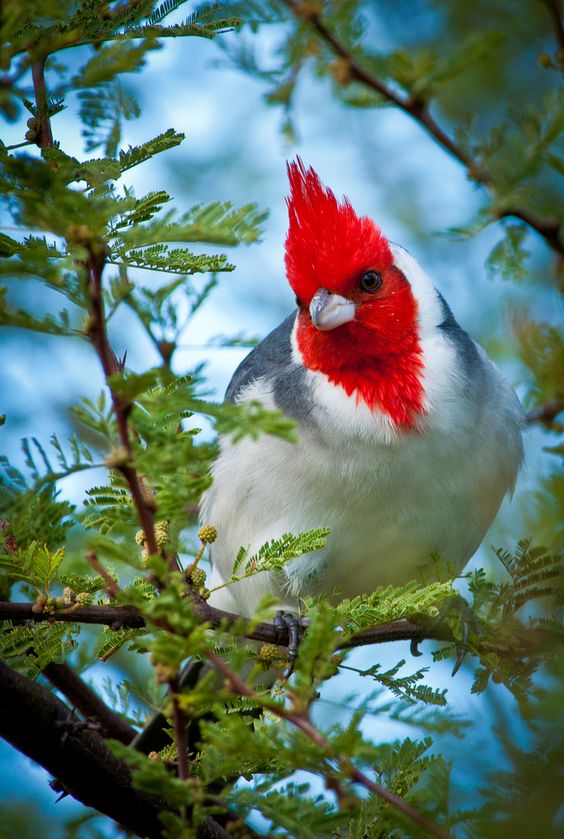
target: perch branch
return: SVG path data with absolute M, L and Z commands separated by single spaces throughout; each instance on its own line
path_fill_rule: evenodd
M 65 621 L 79 623 L 108 625 L 115 630 L 123 628 L 142 628 L 146 626 L 145 620 L 137 608 L 130 606 L 88 606 L 50 613 L 33 611 L 33 604 L 29 603 L 0 601 L 0 620 L 9 620 L 15 624 L 48 621 Z M 346 649 L 373 644 L 397 641 L 422 641 L 428 639 L 442 641 L 452 640 L 452 636 L 447 627 L 437 624 L 431 628 L 416 624 L 408 620 L 400 620 L 385 623 L 358 632 L 337 644 L 337 649 Z M 204 601 L 199 601 L 194 604 L 194 610 L 202 622 L 209 623 L 212 628 L 241 626 L 241 635 L 251 640 L 282 645 L 288 645 L 287 630 L 278 629 L 274 624 L 265 622 L 254 624 L 252 629 L 245 631 L 244 620 L 240 616 L 210 606 Z M 176 633 L 175 627 L 162 626 Z

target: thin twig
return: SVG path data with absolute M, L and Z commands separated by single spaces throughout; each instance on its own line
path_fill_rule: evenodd
M 474 182 L 484 185 L 494 194 L 495 186 L 490 175 L 458 144 L 443 130 L 430 113 L 428 103 L 420 98 L 400 94 L 363 68 L 339 39 L 331 32 L 315 9 L 314 4 L 300 3 L 295 0 L 282 0 L 298 20 L 308 23 L 316 31 L 319 36 L 346 65 L 349 78 L 364 85 L 411 117 L 435 139 L 437 143 L 466 168 L 469 176 Z M 537 232 L 553 250 L 564 257 L 564 244 L 560 239 L 561 226 L 556 219 L 540 219 L 528 210 L 517 207 L 507 207 L 502 210 L 494 211 L 497 219 L 513 217 L 522 221 Z
M 382 799 L 419 825 L 429 834 L 441 839 L 452 839 L 451 835 L 442 830 L 439 826 L 409 805 L 406 801 L 372 780 L 354 766 L 346 756 L 340 755 L 338 758 L 343 775 L 349 778 Z M 331 744 L 314 725 L 306 712 L 290 710 L 276 702 L 269 702 L 267 706 L 269 711 L 300 729 L 307 737 L 321 749 L 325 750 Z M 227 664 L 223 659 L 209 650 L 205 655 L 216 669 L 228 682 L 232 691 L 237 694 L 255 699 L 260 699 L 258 694 L 237 675 Z
M 14 144 L 6 146 L 5 148 L 8 152 L 9 151 L 33 144 L 31 140 L 26 140 L 19 143 Z M 13 229 L 19 230 L 22 228 L 15 228 Z M 6 229 L 8 228 L 4 228 L 2 229 Z
M 526 416 L 526 422 L 529 424 L 540 423 L 548 427 L 552 425 L 557 416 L 564 410 L 564 400 L 558 399 L 554 399 L 529 411 Z
M 169 696 L 172 702 L 172 715 L 174 734 L 178 760 L 178 776 L 180 780 L 187 780 L 190 775 L 190 765 L 188 755 L 187 721 L 178 701 L 177 695 L 180 691 L 177 677 L 169 681 L 168 688 Z
M 158 554 L 158 549 L 154 530 L 155 514 L 155 501 L 143 485 L 132 462 L 133 453 L 128 426 L 128 419 L 131 409 L 131 403 L 109 385 L 119 437 L 124 454 L 123 462 L 116 463 L 114 467 L 120 471 L 128 485 L 145 538 L 145 544 L 149 554 Z M 89 335 L 96 350 L 107 382 L 116 373 L 121 371 L 120 365 L 109 343 L 107 334 L 102 289 L 102 275 L 106 259 L 106 255 L 102 243 L 98 243 L 98 250 L 93 243 L 88 243 L 89 258 L 87 263 L 90 293 L 90 312 Z
M 551 17 L 555 34 L 560 50 L 564 52 L 564 26 L 560 4 L 560 0 L 543 0 Z
M 33 61 L 31 66 L 34 92 L 37 111 L 37 117 L 39 121 L 37 132 L 36 144 L 41 148 L 49 148 L 53 147 L 53 138 L 48 110 L 48 99 L 45 80 L 45 72 L 46 56 L 41 56 Z
M 103 578 L 106 583 L 105 589 L 109 596 L 113 598 L 117 597 L 121 591 L 120 587 L 114 578 L 107 571 L 99 560 L 95 551 L 90 549 L 86 554 L 85 559 L 92 568 L 97 573 Z

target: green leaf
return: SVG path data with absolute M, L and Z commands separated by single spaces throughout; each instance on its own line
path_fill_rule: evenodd
M 505 227 L 505 236 L 492 250 L 486 262 L 486 268 L 490 278 L 494 278 L 499 273 L 504 280 L 512 279 L 516 282 L 521 282 L 527 275 L 526 261 L 531 253 L 522 246 L 529 230 L 525 224 L 512 224 Z

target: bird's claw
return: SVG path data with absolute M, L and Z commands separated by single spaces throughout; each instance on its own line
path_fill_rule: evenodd
M 278 643 L 285 644 L 287 635 L 288 643 L 288 654 L 289 664 L 288 668 L 284 674 L 285 679 L 289 678 L 293 672 L 297 656 L 300 639 L 308 623 L 307 618 L 286 612 L 280 611 L 275 617 L 273 622 L 278 634 Z
M 421 639 L 414 639 L 416 638 L 410 640 L 410 654 L 414 657 L 418 657 L 423 655 L 419 649 L 419 644 L 421 641 Z
M 457 656 L 451 675 L 453 678 L 460 668 L 469 649 L 468 641 L 470 625 L 468 620 L 462 619 L 462 637 L 460 641 L 457 645 Z

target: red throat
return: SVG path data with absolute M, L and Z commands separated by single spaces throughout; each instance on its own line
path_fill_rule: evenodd
M 298 299 L 300 307 L 297 325 L 297 345 L 306 368 L 324 373 L 332 383 L 343 388 L 347 394 L 386 414 L 397 427 L 408 429 L 414 425 L 417 415 L 424 414 L 423 359 L 417 328 L 417 304 L 406 277 L 393 263 L 393 256 L 387 240 L 371 219 L 357 216 L 348 200 L 338 201 L 332 191 L 324 186 L 313 169 L 306 169 L 299 158 L 288 166 L 291 191 L 288 201 L 289 221 L 285 260 L 288 279 Z M 313 326 L 308 308 L 313 296 L 321 287 L 341 295 L 356 303 L 355 319 L 329 331 L 320 331 Z M 377 293 L 364 293 L 358 283 L 366 271 L 377 271 L 382 281 Z

